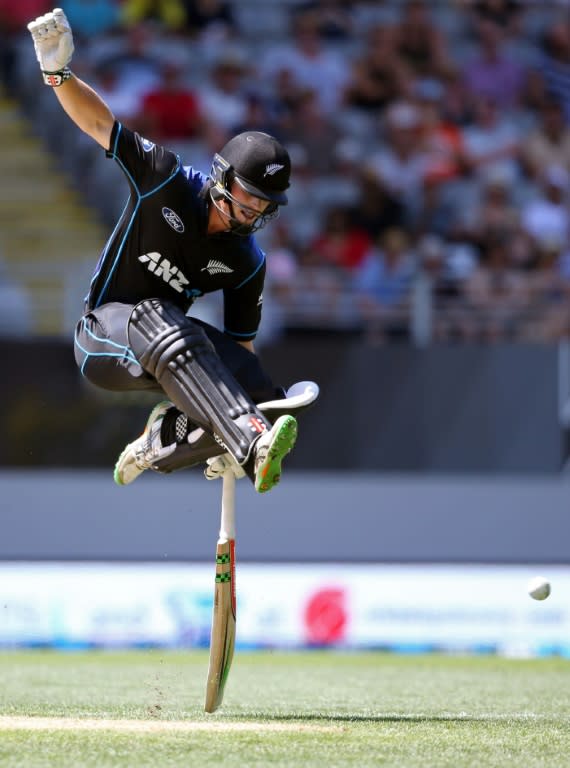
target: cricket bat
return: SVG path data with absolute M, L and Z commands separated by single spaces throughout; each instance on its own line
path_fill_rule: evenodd
M 216 550 L 216 565 L 214 599 L 211 633 L 209 666 L 206 689 L 205 710 L 208 714 L 214 712 L 222 703 L 225 686 L 233 658 L 234 652 L 236 628 L 235 552 L 235 485 L 236 479 L 233 471 L 227 470 L 223 476 L 221 521 Z

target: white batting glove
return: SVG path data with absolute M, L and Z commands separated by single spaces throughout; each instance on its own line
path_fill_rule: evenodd
M 242 467 L 238 464 L 230 454 L 224 454 L 207 460 L 207 465 L 204 471 L 204 476 L 209 480 L 217 479 L 223 476 L 227 470 L 232 471 L 237 479 L 239 479 L 245 476 L 245 472 Z
M 57 7 L 51 12 L 37 18 L 28 24 L 28 29 L 31 33 L 37 58 L 44 77 L 44 82 L 51 86 L 58 86 L 72 75 L 68 67 L 74 51 L 74 43 L 71 28 L 63 10 Z

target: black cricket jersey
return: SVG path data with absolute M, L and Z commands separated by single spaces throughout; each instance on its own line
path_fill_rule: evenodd
M 124 172 L 130 189 L 129 199 L 100 257 L 91 283 L 87 301 L 88 308 L 92 309 L 110 302 L 135 303 L 148 298 L 167 299 L 177 304 L 186 312 L 196 298 L 204 294 L 221 290 L 224 297 L 224 331 L 238 340 L 252 340 L 256 335 L 261 315 L 262 292 L 265 275 L 265 255 L 252 236 L 243 237 L 227 233 L 207 235 L 208 197 L 207 192 L 208 177 L 189 166 L 182 166 L 179 156 L 115 122 L 107 156 L 113 158 Z

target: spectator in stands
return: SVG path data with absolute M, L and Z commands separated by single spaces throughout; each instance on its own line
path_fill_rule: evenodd
M 327 114 L 333 113 L 340 106 L 348 78 L 347 63 L 343 54 L 336 49 L 325 47 L 319 28 L 319 19 L 318 12 L 312 9 L 293 12 L 291 28 L 292 37 L 290 42 L 284 42 L 271 47 L 261 62 L 259 70 L 272 86 L 277 78 L 283 71 L 289 72 L 295 85 L 303 89 L 309 89 L 318 94 L 321 109 Z
M 527 233 L 537 251 L 539 257 L 548 256 L 554 252 L 557 256 L 563 253 L 568 246 L 570 234 L 570 208 L 568 204 L 568 194 L 570 187 L 570 176 L 566 170 L 558 166 L 553 166 L 546 169 L 541 180 L 541 194 L 535 199 L 528 202 L 521 211 L 521 221 L 523 230 Z
M 184 28 L 186 21 L 186 15 L 183 0 L 122 0 L 121 9 L 122 21 L 128 27 L 137 26 L 144 22 L 156 22 L 164 29 L 179 31 Z
M 117 80 L 117 88 L 126 93 L 130 92 L 130 98 L 142 99 L 145 93 L 158 86 L 161 81 L 161 74 L 162 60 L 153 47 L 159 33 L 155 26 L 147 22 L 133 24 L 127 28 L 121 48 L 112 52 L 101 54 L 93 64 L 98 68 L 103 68 L 107 71 L 114 69 Z
M 520 174 L 518 156 L 521 141 L 520 132 L 512 121 L 502 111 L 493 99 L 482 96 L 474 99 L 473 112 L 473 121 L 463 129 L 463 136 L 466 164 L 470 169 L 480 180 L 484 180 L 490 171 L 494 174 L 499 174 L 506 180 L 513 182 L 517 180 Z
M 404 96 L 409 69 L 395 50 L 395 37 L 393 28 L 385 25 L 374 25 L 367 34 L 364 51 L 354 60 L 349 81 L 345 90 L 344 99 L 346 106 L 376 115 L 390 104 Z
M 442 101 L 444 93 L 444 87 L 438 80 L 430 79 L 421 79 L 415 82 L 414 94 L 421 124 L 420 142 L 424 158 L 423 180 L 432 183 L 441 183 L 461 177 L 467 169 L 467 161 L 463 141 L 463 136 L 458 126 L 446 119 Z
M 16 68 L 18 43 L 29 19 L 45 13 L 51 9 L 50 0 L 26 0 L 22 2 L 15 2 L 15 0 L 0 0 L 0 80 L 9 93 L 15 93 L 15 85 L 17 78 Z
M 408 225 L 408 231 L 412 232 L 415 238 L 430 235 L 438 236 L 443 239 L 450 237 L 456 217 L 457 206 L 461 204 L 461 198 L 459 198 L 456 189 L 449 193 L 444 185 L 438 179 L 425 176 L 421 195 L 418 199 L 418 204 L 409 210 L 406 220 Z
M 444 239 L 432 234 L 426 234 L 417 240 L 416 250 L 418 263 L 413 288 L 414 296 L 415 334 L 418 338 L 418 320 L 422 319 L 421 295 L 422 289 L 428 288 L 430 293 L 431 308 L 423 307 L 423 314 L 428 313 L 428 321 L 431 327 L 431 339 L 442 342 L 464 341 L 470 338 L 471 330 L 469 319 L 469 312 L 466 306 L 464 288 L 465 274 L 459 274 L 452 264 L 449 245 Z
M 285 119 L 281 120 L 279 128 L 277 132 L 281 140 L 287 145 L 296 144 L 304 149 L 311 165 L 316 173 L 327 174 L 331 172 L 334 162 L 334 150 L 341 137 L 339 130 L 328 114 L 323 112 L 317 94 L 312 89 L 306 89 L 299 93 L 295 102 L 290 105 L 290 109 Z
M 452 239 L 459 242 L 468 243 L 476 247 L 481 255 L 486 251 L 490 243 L 499 240 L 503 242 L 512 242 L 520 228 L 520 209 L 513 203 L 511 182 L 499 172 L 491 173 L 482 185 L 481 190 L 481 199 L 475 204 L 470 206 L 456 222 L 451 235 Z
M 146 136 L 150 136 L 155 141 L 171 146 L 173 142 L 177 142 L 201 137 L 204 129 L 204 122 L 197 97 L 193 90 L 186 85 L 183 78 L 184 70 L 178 62 L 171 60 L 162 63 L 161 72 L 162 80 L 158 86 L 148 91 L 142 98 L 140 111 L 137 117 L 137 124 L 139 132 Z
M 352 0 L 310 0 L 306 3 L 302 3 L 303 7 L 315 9 L 318 20 L 319 33 L 324 40 L 328 43 L 337 43 L 350 42 L 355 32 L 353 15 L 352 12 L 354 4 Z
M 141 109 L 141 94 L 129 87 L 128 80 L 126 83 L 121 79 L 119 70 L 111 63 L 104 63 L 97 67 L 93 72 L 94 86 L 116 116 L 118 120 L 133 129 L 137 124 Z M 91 142 L 87 142 L 91 147 Z
M 378 241 L 379 237 L 387 230 L 405 228 L 406 220 L 404 205 L 394 197 L 390 193 L 382 181 L 371 173 L 366 168 L 359 173 L 357 177 L 359 185 L 358 198 L 356 203 L 351 212 L 352 225 L 362 231 L 366 232 L 371 240 Z
M 229 134 L 234 133 L 236 127 L 244 125 L 248 109 L 247 84 L 246 77 L 253 72 L 242 49 L 234 46 L 225 46 L 212 64 L 209 74 L 197 89 L 201 114 L 207 122 L 218 127 Z
M 426 166 L 426 158 L 420 143 L 421 131 L 421 116 L 416 106 L 406 101 L 401 101 L 391 104 L 385 115 L 385 141 L 380 149 L 372 154 L 368 160 L 369 168 L 394 198 L 407 208 L 416 207 L 421 194 Z
M 402 230 L 394 228 L 386 231 L 380 238 L 376 246 L 369 250 L 364 260 L 356 272 L 353 284 L 356 302 L 363 319 L 367 339 L 380 344 L 388 339 L 406 339 L 409 334 L 409 299 L 415 268 L 415 262 L 406 233 Z
M 567 14 L 562 16 L 561 20 L 550 26 L 546 32 L 542 45 L 542 60 L 540 66 L 540 70 L 544 78 L 546 91 L 562 104 L 566 118 L 566 122 L 570 124 L 570 27 Z
M 497 25 L 507 37 L 516 37 L 521 34 L 521 24 L 525 9 L 523 7 L 520 0 L 475 0 L 472 5 L 467 7 L 467 11 L 470 15 L 470 19 L 476 30 L 481 22 L 491 22 Z
M 246 88 L 244 96 L 245 102 L 245 112 L 243 118 L 243 123 L 236 126 L 234 130 L 238 133 L 248 130 L 256 130 L 268 133 L 276 136 L 279 140 L 283 142 L 282 128 L 277 117 L 277 112 L 274 108 L 274 104 L 271 98 L 267 98 L 265 94 L 256 89 L 250 90 Z
M 268 254 L 266 277 L 264 292 L 264 320 L 256 341 L 260 346 L 276 339 L 284 333 L 290 320 L 296 313 L 298 296 L 299 268 L 297 257 L 297 248 L 289 228 L 280 219 L 270 230 L 269 239 L 265 247 Z
M 553 248 L 550 252 L 542 253 L 540 260 L 530 276 L 530 290 L 529 309 L 521 334 L 525 341 L 555 343 L 570 338 L 570 283 L 564 254 Z
M 371 247 L 372 241 L 366 232 L 354 224 L 348 207 L 338 205 L 325 210 L 323 229 L 309 246 L 312 252 L 317 255 L 322 263 L 336 268 L 342 273 L 348 275 L 358 270 Z
M 451 72 L 441 80 L 444 89 L 444 93 L 441 102 L 442 113 L 446 120 L 454 124 L 463 128 L 473 122 L 473 103 L 471 98 L 467 93 L 464 87 L 463 76 L 459 68 Z
M 295 302 L 289 309 L 290 313 L 288 318 L 287 325 L 292 328 L 298 327 L 328 330 L 338 328 L 342 323 L 342 309 L 347 297 L 351 300 L 340 272 L 333 265 L 324 263 L 318 254 L 311 248 L 301 244 L 298 254 L 298 270 L 295 277 Z
M 522 65 L 506 53 L 504 34 L 499 26 L 494 22 L 486 20 L 479 23 L 479 51 L 466 65 L 464 69 L 464 84 L 467 91 L 473 98 L 485 97 L 501 105 L 502 109 L 508 109 L 517 107 L 521 101 L 525 86 L 526 73 Z
M 544 169 L 553 166 L 558 166 L 570 172 L 570 123 L 566 123 L 562 105 L 557 99 L 548 98 L 540 109 L 538 125 L 523 140 L 520 149 L 520 161 L 526 173 L 534 180 L 539 180 Z
M 464 288 L 467 301 L 471 310 L 468 335 L 477 340 L 485 342 L 493 342 L 511 340 L 516 337 L 518 327 L 521 322 L 530 297 L 530 286 L 528 276 L 513 266 L 509 259 L 509 244 L 506 238 L 498 236 L 488 240 L 479 264 L 466 281 Z
M 424 78 L 440 78 L 444 76 L 453 68 L 448 53 L 448 44 L 443 33 L 431 19 L 428 6 L 424 0 L 408 0 L 403 7 L 402 18 L 395 31 L 395 49 L 397 53 L 413 72 L 415 77 Z
M 205 42 L 221 42 L 236 37 L 238 30 L 232 2 L 225 0 L 181 0 L 185 10 L 185 32 L 195 39 Z

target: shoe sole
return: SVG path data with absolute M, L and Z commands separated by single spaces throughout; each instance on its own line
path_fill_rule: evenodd
M 128 483 L 124 482 L 121 477 L 121 472 L 124 460 L 128 455 L 133 444 L 138 441 L 134 441 L 126 446 L 121 453 L 115 465 L 113 474 L 114 482 L 118 485 L 122 487 L 131 483 L 145 470 L 141 469 Z M 142 434 L 137 440 L 146 434 L 150 426 L 156 418 L 156 414 L 161 410 L 168 401 L 162 401 L 154 407 L 149 416 Z
M 276 430 L 265 459 L 257 469 L 255 479 L 255 487 L 257 492 L 264 493 L 270 490 L 279 483 L 281 476 L 281 464 L 285 456 L 292 450 L 297 438 L 297 421 L 292 415 L 284 415 L 277 420 L 272 428 Z

